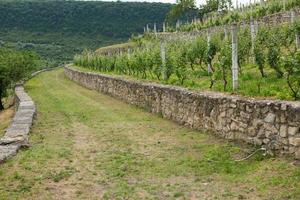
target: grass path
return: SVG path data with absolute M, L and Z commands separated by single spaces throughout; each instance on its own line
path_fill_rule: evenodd
M 38 114 L 30 136 L 31 148 L 20 152 L 17 156 L 0 166 L 0 199 L 172 199 L 300 199 L 300 168 L 285 160 L 268 158 L 263 158 L 259 155 L 246 162 L 235 163 L 233 159 L 244 154 L 238 146 L 216 138 L 210 135 L 188 129 L 149 113 L 109 97 L 79 86 L 65 78 L 62 69 L 41 74 L 29 81 L 26 85 L 27 90 L 37 104 Z

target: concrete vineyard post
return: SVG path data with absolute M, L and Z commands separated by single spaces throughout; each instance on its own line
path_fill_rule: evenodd
M 225 24 L 224 29 L 224 40 L 227 41 L 228 39 L 228 35 L 227 26 Z
M 163 32 L 166 32 L 166 24 L 167 23 L 163 22 Z
M 179 20 L 177 20 L 176 25 L 176 32 L 179 27 Z
M 157 30 L 156 23 L 154 23 L 153 28 L 154 33 L 156 38 L 157 38 Z
M 254 64 L 254 58 L 253 54 L 254 56 L 255 43 L 257 32 L 257 27 L 258 25 L 256 21 L 254 21 L 254 20 L 251 16 L 250 22 L 250 26 L 251 42 L 251 53 L 253 57 L 253 60 L 252 60 Z
M 129 47 L 127 50 L 127 57 L 130 58 L 131 50 Z
M 238 49 L 237 32 L 237 25 L 235 24 L 233 24 L 231 28 L 232 42 L 232 77 L 233 89 L 234 91 L 238 89 Z
M 295 44 L 298 51 L 300 48 L 300 40 L 299 42 L 300 39 L 298 33 L 295 33 Z M 293 25 L 295 22 L 295 11 L 292 10 L 291 13 L 291 24 Z
M 150 29 L 149 31 L 149 25 L 147 23 L 146 28 L 146 29 L 149 34 Z
M 211 38 L 211 34 L 209 30 L 207 33 L 207 46 L 208 50 L 210 48 Z M 209 62 L 207 67 L 209 68 L 207 69 L 209 74 L 212 73 L 212 67 L 210 63 Z
M 167 80 L 166 67 L 166 51 L 165 44 L 163 41 L 160 46 L 161 55 L 162 65 L 163 79 L 166 80 Z

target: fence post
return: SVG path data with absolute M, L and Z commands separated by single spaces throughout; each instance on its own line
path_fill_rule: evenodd
M 207 48 L 209 49 L 210 48 L 211 38 L 211 33 L 209 29 L 207 32 Z M 207 67 L 209 67 L 207 69 L 209 74 L 212 73 L 212 67 L 210 63 L 209 62 Z
M 233 24 L 231 28 L 232 42 L 232 77 L 233 89 L 234 91 L 238 89 L 238 49 L 237 32 L 237 25 L 235 24 Z
M 252 56 L 254 55 L 255 43 L 257 32 L 256 28 L 257 24 L 256 23 L 251 16 L 250 22 L 250 26 L 251 42 L 251 52 Z M 252 61 L 253 61 L 254 64 L 254 56 Z
M 227 27 L 228 26 L 224 25 L 224 40 L 227 41 L 228 39 L 228 34 Z
M 299 37 L 298 33 L 295 33 L 295 41 L 297 50 L 299 50 L 300 48 L 300 44 Z M 295 22 L 295 12 L 293 9 L 291 12 L 291 20 L 292 26 Z
M 167 80 L 166 67 L 166 51 L 165 44 L 163 41 L 160 46 L 161 55 L 162 65 L 163 79 L 166 80 Z
M 180 24 L 179 20 L 177 20 L 176 25 L 176 31 L 177 31 L 180 25 L 179 22 Z
M 131 49 L 129 47 L 127 50 L 127 58 L 129 59 L 131 56 Z

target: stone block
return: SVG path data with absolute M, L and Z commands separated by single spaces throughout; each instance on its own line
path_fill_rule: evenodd
M 292 136 L 297 135 L 295 134 L 299 131 L 299 127 L 290 127 L 292 126 L 288 127 L 288 134 Z
M 241 110 L 240 115 L 241 117 L 247 120 L 249 120 L 251 117 L 251 115 L 242 111 Z
M 5 136 L 12 137 L 27 135 L 29 134 L 29 128 L 15 129 L 17 128 L 10 128 L 6 130 Z
M 295 159 L 300 160 L 300 149 L 298 149 L 295 153 Z
M 275 114 L 271 113 L 268 113 L 264 120 L 265 122 L 270 123 L 274 123 L 275 122 L 275 118 L 276 118 Z
M 292 137 L 290 137 L 289 140 L 289 144 L 297 147 L 300 146 L 300 138 L 296 137 L 298 138 Z
M 0 162 L 2 162 L 7 159 L 10 158 L 10 157 L 15 155 L 20 147 L 20 145 L 16 144 L 12 144 L 10 145 L 0 145 Z
M 248 104 L 246 107 L 246 111 L 250 113 L 254 112 L 253 111 L 253 110 Z
M 286 125 L 282 125 L 281 124 L 279 133 L 281 137 L 287 137 L 287 126 Z
M 287 105 L 283 103 L 281 105 L 281 109 L 282 111 L 286 111 L 287 107 Z
M 263 141 L 262 140 L 258 138 L 254 138 L 253 141 L 254 144 L 260 146 L 262 145 Z
M 13 119 L 13 123 L 16 124 L 27 124 L 32 125 L 33 118 L 31 117 L 17 117 Z

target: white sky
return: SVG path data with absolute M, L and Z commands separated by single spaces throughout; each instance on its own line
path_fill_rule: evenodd
M 170 3 L 176 3 L 176 0 L 122 0 L 120 1 L 134 2 L 138 2 L 136 1 L 143 2 L 155 2 Z M 197 6 L 201 4 L 203 4 L 207 1 L 205 0 L 196 0 L 197 4 L 196 2 Z M 239 4 L 240 3 L 246 4 L 250 2 L 250 0 L 238 0 Z M 236 4 L 236 0 L 232 0 L 234 7 Z M 116 0 L 102 0 L 105 1 L 118 1 Z M 252 0 L 253 3 L 255 0 Z M 256 0 L 256 2 L 259 1 L 257 0 Z

